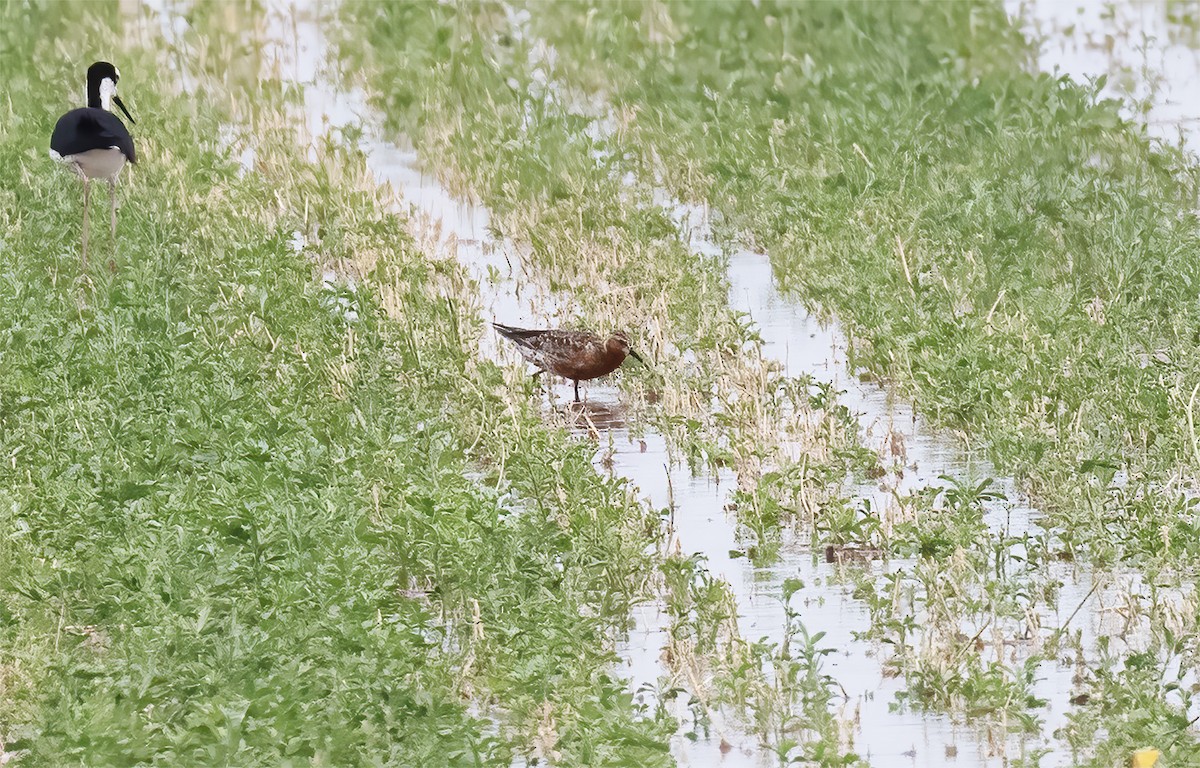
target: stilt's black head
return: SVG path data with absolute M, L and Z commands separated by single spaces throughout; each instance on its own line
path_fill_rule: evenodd
M 97 61 L 90 66 L 87 73 L 89 89 L 94 85 L 98 88 L 100 82 L 105 78 L 109 78 L 113 80 L 114 85 L 118 82 L 120 77 L 119 72 L 115 66 L 109 62 L 105 61 Z
M 120 78 L 119 72 L 114 65 L 106 61 L 97 61 L 89 67 L 87 75 L 87 84 L 88 106 L 111 111 L 114 103 L 125 115 L 132 125 L 136 123 L 117 94 L 117 84 Z

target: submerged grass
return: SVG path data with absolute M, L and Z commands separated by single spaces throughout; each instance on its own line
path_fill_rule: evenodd
M 645 543 L 658 529 L 622 486 L 594 473 L 589 450 L 546 428 L 531 409 L 498 398 L 500 371 L 478 364 L 457 330 L 467 321 L 444 289 L 446 265 L 420 252 L 374 190 L 362 186 L 361 158 L 328 144 L 315 164 L 298 147 L 279 85 L 212 73 L 234 38 L 214 6 L 200 6 L 179 49 L 163 51 L 143 18 L 123 17 L 115 3 L 0 4 L 0 62 L 10 90 L 0 128 L 0 447 L 0 749 L 21 754 L 19 765 L 285 765 L 290 764 L 503 765 L 540 755 L 567 764 L 653 765 L 665 760 L 663 723 L 642 714 L 610 670 L 612 641 L 653 568 Z M 117 60 L 142 161 L 123 178 L 118 239 L 95 227 L 92 269 L 82 276 L 78 257 L 79 183 L 48 160 L 44 143 L 88 62 L 64 49 Z M 258 155 L 245 174 L 221 140 L 246 120 Z M 356 270 L 358 281 L 332 289 L 318 277 L 330 265 Z M 183 61 L 197 90 L 179 94 L 172 67 Z M 127 41 L 119 54 L 106 51 L 110 40 Z

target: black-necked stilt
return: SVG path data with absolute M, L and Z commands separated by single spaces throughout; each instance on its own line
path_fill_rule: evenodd
M 136 154 L 131 134 L 119 118 L 112 113 L 112 104 L 118 106 L 133 125 L 134 121 L 117 94 L 118 70 L 113 64 L 99 60 L 89 67 L 87 75 L 87 107 L 71 110 L 59 119 L 51 136 L 50 151 L 52 158 L 70 166 L 82 179 L 84 186 L 84 212 L 82 234 L 83 264 L 87 265 L 88 213 L 90 182 L 94 179 L 105 179 L 109 187 L 111 207 L 111 227 L 114 238 L 116 226 L 116 209 L 115 186 L 117 177 L 126 162 L 136 163 Z

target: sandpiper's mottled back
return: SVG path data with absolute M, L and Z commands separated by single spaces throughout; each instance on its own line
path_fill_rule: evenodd
M 623 331 L 615 331 L 606 340 L 593 332 L 550 329 L 523 329 L 492 323 L 499 333 L 515 343 L 525 359 L 542 370 L 573 380 L 575 385 L 575 401 L 579 401 L 579 382 L 603 376 L 617 369 L 629 355 L 643 363 L 642 359 L 632 348 L 628 337 Z

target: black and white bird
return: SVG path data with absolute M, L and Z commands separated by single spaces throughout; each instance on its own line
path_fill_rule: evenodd
M 112 233 L 115 238 L 116 222 L 116 206 L 115 187 L 117 178 L 126 162 L 136 163 L 136 154 L 131 134 L 119 118 L 111 112 L 114 103 L 133 124 L 134 120 L 117 94 L 118 69 L 110 62 L 98 61 L 90 66 L 87 73 L 87 107 L 70 110 L 57 121 L 50 142 L 50 153 L 52 158 L 69 166 L 80 176 L 84 185 L 84 207 L 82 235 L 83 264 L 87 265 L 88 211 L 91 181 L 98 178 L 107 181 L 110 195 Z

